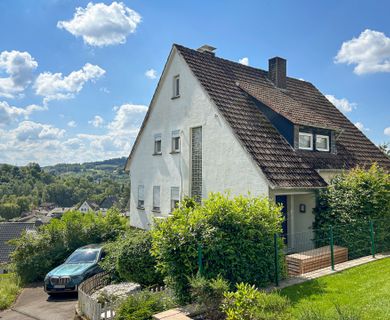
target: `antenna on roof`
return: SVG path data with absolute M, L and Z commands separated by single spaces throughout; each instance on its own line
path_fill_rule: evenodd
M 215 56 L 215 52 L 213 52 L 217 49 L 214 47 L 206 44 L 197 49 L 198 52 L 206 53 L 211 54 L 214 56 Z

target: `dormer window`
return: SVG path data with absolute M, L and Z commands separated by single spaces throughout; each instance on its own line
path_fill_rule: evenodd
M 316 150 L 321 151 L 329 151 L 329 136 L 323 135 L 316 135 Z
M 178 98 L 180 95 L 180 77 L 181 76 L 178 75 L 174 76 L 173 81 L 173 98 Z
M 313 134 L 304 132 L 299 132 L 299 149 L 306 150 L 313 150 Z

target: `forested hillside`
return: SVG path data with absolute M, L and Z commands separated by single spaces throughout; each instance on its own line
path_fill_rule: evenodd
M 119 198 L 121 208 L 125 208 L 129 197 L 129 182 L 126 175 L 123 170 L 124 162 L 124 158 L 120 158 L 95 163 L 75 164 L 61 164 L 54 166 L 42 168 L 37 164 L 33 163 L 26 166 L 20 167 L 4 164 L 0 164 L 0 216 L 7 219 L 18 216 L 22 213 L 38 207 L 43 203 L 51 202 L 61 207 L 70 207 L 80 203 L 87 199 L 99 203 L 107 196 L 114 195 Z

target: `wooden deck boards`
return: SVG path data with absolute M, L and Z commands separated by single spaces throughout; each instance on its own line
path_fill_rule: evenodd
M 325 246 L 319 248 L 293 254 L 286 256 L 286 260 L 288 272 L 289 275 L 300 275 L 309 272 L 324 268 L 331 266 L 331 255 L 330 246 Z M 334 246 L 334 263 L 337 264 L 348 260 L 348 248 L 338 246 Z

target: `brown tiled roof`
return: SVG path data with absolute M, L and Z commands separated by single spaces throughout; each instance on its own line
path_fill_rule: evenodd
M 209 53 L 203 53 L 178 45 L 174 45 L 178 50 L 231 127 L 243 145 L 273 185 L 282 188 L 291 188 L 322 187 L 326 185 L 325 181 L 321 178 L 315 169 L 349 169 L 358 165 L 365 166 L 375 162 L 390 170 L 390 161 L 383 153 L 309 82 L 287 77 L 287 88 L 282 90 L 275 87 L 268 79 L 266 71 L 254 68 L 213 56 Z M 339 135 L 336 142 L 337 154 L 301 151 L 294 150 L 256 105 L 253 98 L 265 104 L 272 109 L 294 123 L 317 127 L 335 129 Z

